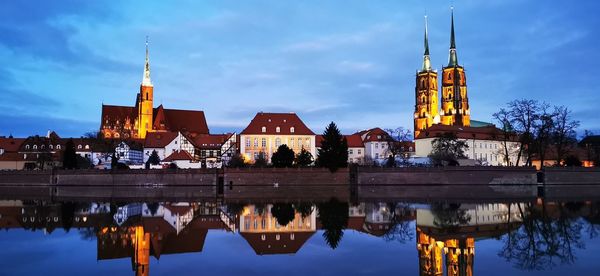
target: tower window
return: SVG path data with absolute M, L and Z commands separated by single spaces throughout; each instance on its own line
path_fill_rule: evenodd
M 448 74 L 448 80 L 452 80 L 451 75 L 452 74 Z
M 146 92 L 146 100 L 150 99 L 149 98 L 149 94 L 150 93 Z

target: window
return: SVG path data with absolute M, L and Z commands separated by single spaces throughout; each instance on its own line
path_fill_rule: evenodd
M 266 138 L 262 138 L 261 141 L 261 145 L 262 147 L 266 147 L 267 146 L 267 142 Z
M 25 147 L 27 150 L 31 148 L 29 147 L 31 146 L 27 145 Z
M 290 133 L 294 133 L 295 132 L 295 128 L 294 127 L 290 127 Z
M 380 158 L 379 157 L 379 153 L 376 153 L 375 156 L 376 159 Z
M 45 149 L 45 145 L 41 145 L 41 149 Z
M 263 133 L 266 133 L 266 128 L 264 125 L 261 129 L 262 134 Z
M 258 138 L 254 138 L 254 147 L 258 147 Z
M 348 152 L 349 154 L 353 154 L 353 149 L 349 149 Z
M 60 150 L 61 149 L 61 145 L 57 145 L 56 148 L 56 149 Z
M 247 137 L 246 140 L 246 147 L 250 147 L 251 141 L 250 143 L 250 138 Z
M 119 138 L 121 136 L 117 133 L 115 133 L 114 136 L 115 138 Z
M 53 149 L 53 145 L 49 145 L 49 149 Z
M 264 234 L 261 235 L 261 240 L 264 241 L 266 240 L 266 235 Z
M 276 133 L 280 133 L 280 128 L 278 125 L 276 128 Z
M 378 143 L 374 143 L 375 148 L 378 149 L 379 144 Z
M 358 153 L 360 155 L 362 151 L 360 150 L 362 149 L 358 149 L 357 151 L 357 155 Z
M 78 145 L 78 149 L 82 149 L 82 145 Z
M 86 150 L 90 148 L 89 145 L 85 145 L 85 148 Z
M 413 150 L 413 148 L 411 147 L 409 147 L 409 151 L 412 152 Z
M 290 138 L 290 146 L 293 147 L 294 147 L 294 138 Z
M 37 150 L 37 145 L 34 145 L 33 148 L 35 150 Z
M 278 147 L 281 145 L 281 139 L 280 138 L 276 138 L 275 142 L 275 146 Z

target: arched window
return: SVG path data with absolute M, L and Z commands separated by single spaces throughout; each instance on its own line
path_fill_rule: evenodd
M 448 100 L 451 100 L 452 98 L 452 94 L 448 94 Z
M 41 145 L 41 149 L 45 149 L 45 145 Z
M 452 80 L 451 75 L 449 72 L 447 79 L 450 80 Z
M 426 101 L 426 97 L 424 96 L 422 96 L 422 103 L 425 103 Z
M 85 149 L 88 150 L 90 148 L 89 145 L 85 145 Z
M 25 148 L 25 149 L 29 150 L 30 149 L 30 145 L 26 145 Z
M 290 127 L 290 133 L 294 133 L 295 132 L 295 128 L 294 127 Z
M 280 133 L 280 128 L 278 125 L 276 128 L 276 133 Z
M 82 149 L 82 145 L 78 145 L 77 149 L 78 147 L 78 149 Z
M 254 138 L 254 147 L 258 147 L 258 138 Z
M 62 148 L 60 147 L 62 146 L 58 145 L 57 144 L 56 149 L 60 150 Z
M 49 149 L 53 150 L 51 149 L 53 149 L 53 145 L 49 145 Z
M 105 138 L 110 138 L 111 136 L 111 134 L 110 133 L 106 133 L 105 136 Z
M 150 93 L 146 92 L 146 100 L 150 99 L 149 98 L 149 94 Z
M 34 145 L 33 148 L 35 150 L 37 150 L 37 145 Z
M 118 138 L 121 136 L 117 133 L 115 133 L 114 136 L 114 138 Z
M 261 129 L 262 134 L 263 133 L 266 133 L 266 128 L 264 125 Z

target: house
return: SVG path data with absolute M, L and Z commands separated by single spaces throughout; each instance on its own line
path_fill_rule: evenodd
M 369 159 L 376 161 L 380 161 L 386 159 L 390 154 L 388 146 L 389 141 L 392 139 L 388 133 L 379 127 L 366 130 L 355 133 L 355 135 L 359 135 L 362 139 L 365 149 L 365 156 Z
M 194 156 L 195 152 L 195 147 L 192 138 L 187 136 L 180 132 L 149 132 L 146 137 L 144 141 L 144 147 L 143 162 L 145 163 L 149 158 L 153 151 L 156 151 L 158 155 L 160 160 L 164 159 L 168 156 L 177 151 L 187 151 L 190 155 Z
M 168 165 L 172 163 L 176 164 L 178 168 L 185 169 L 197 168 L 201 168 L 202 167 L 202 163 L 196 161 L 195 162 L 193 157 L 190 153 L 185 150 L 178 150 L 174 152 L 173 152 L 168 156 L 162 160 L 160 161 L 164 165 Z
M 245 159 L 254 161 L 262 151 L 269 161 L 273 153 L 277 150 L 279 146 L 285 144 L 297 154 L 304 148 L 314 156 L 316 156 L 315 134 L 304 123 L 295 113 L 267 113 L 259 112 L 251 121 L 249 125 L 240 133 L 240 153 L 243 154 Z
M 143 148 L 141 140 L 129 140 L 127 141 L 122 141 L 118 143 L 115 149 L 115 154 L 118 158 L 120 163 L 124 163 L 128 165 L 136 165 L 143 164 Z
M 24 138 L 14 138 L 11 136 L 7 137 L 0 137 L 0 170 L 20 170 L 24 168 L 25 162 L 18 153 L 19 149 L 25 140 Z
M 203 165 L 203 167 L 210 168 L 221 168 L 223 164 L 227 164 L 233 155 L 237 154 L 237 135 L 234 133 L 228 133 L 224 134 L 213 134 L 197 136 L 193 141 L 196 148 L 195 151 L 195 155 L 192 154 L 195 160 L 199 160 Z
M 480 127 L 452 126 L 437 124 L 423 131 L 415 138 L 416 156 L 426 157 L 433 151 L 432 142 L 437 138 L 442 136 L 447 133 L 451 133 L 459 139 L 467 143 L 468 148 L 464 149 L 467 158 L 478 162 L 485 165 L 502 166 L 511 166 L 515 165 L 520 146 L 520 144 L 517 140 L 518 136 L 510 134 L 504 139 L 505 135 L 501 130 L 492 125 L 488 125 Z M 504 159 L 505 153 L 504 140 L 506 140 L 506 148 L 508 151 L 508 162 Z

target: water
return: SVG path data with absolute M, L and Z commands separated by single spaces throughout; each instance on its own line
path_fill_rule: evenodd
M 0 232 L 0 275 L 168 275 L 347 275 L 588 275 L 598 275 L 600 246 L 600 202 L 589 201 L 553 202 L 540 199 L 522 202 L 493 201 L 473 203 L 411 202 L 363 202 L 349 203 L 332 200 L 325 202 L 256 203 L 224 202 L 220 200 L 176 202 L 71 202 L 13 199 L 0 201 L 0 226 L 6 230 Z

